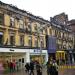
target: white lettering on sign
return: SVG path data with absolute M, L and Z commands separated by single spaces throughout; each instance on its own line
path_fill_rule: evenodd
M 40 53 L 41 51 L 42 50 L 35 49 L 34 52 L 36 53 Z

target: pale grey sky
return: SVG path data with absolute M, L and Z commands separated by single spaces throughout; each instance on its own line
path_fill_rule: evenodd
M 40 16 L 44 18 L 45 19 L 49 20 L 49 18 L 61 13 L 64 12 L 67 14 L 68 14 L 69 19 L 75 19 L 75 1 L 73 0 L 0 0 L 0 1 L 10 4 L 16 5 L 18 8 L 23 9 L 30 12 L 35 15 L 38 16 Z

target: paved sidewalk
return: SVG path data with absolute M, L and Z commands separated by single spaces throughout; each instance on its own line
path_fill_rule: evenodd
M 59 75 L 75 75 L 75 69 L 59 69 Z M 3 74 L 0 74 L 1 75 L 29 75 L 24 71 L 26 70 L 22 70 L 14 73 Z M 46 68 L 43 68 L 42 75 L 47 75 Z M 34 71 L 34 75 L 37 75 L 36 72 L 37 71 Z
M 2 74 L 0 74 L 1 75 L 27 75 L 29 74 L 24 71 L 26 70 L 22 70 L 20 71 L 12 73 Z M 46 69 L 43 69 L 42 71 L 42 75 L 47 75 Z M 38 75 L 36 73 L 36 70 L 34 70 L 34 75 Z

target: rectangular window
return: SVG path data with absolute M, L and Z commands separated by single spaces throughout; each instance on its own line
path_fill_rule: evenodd
M 24 29 L 24 24 L 22 20 L 19 20 L 19 28 Z
M 33 37 L 29 36 L 28 41 L 28 45 L 31 46 L 32 46 L 32 38 Z
M 52 34 L 52 29 L 49 29 L 49 32 L 51 36 Z
M 12 17 L 10 17 L 10 26 L 13 27 L 15 26 L 15 19 Z
M 35 47 L 38 47 L 38 40 L 36 36 L 35 39 Z
M 4 18 L 3 14 L 0 14 L 0 25 L 3 25 Z
M 31 26 L 29 22 L 28 27 L 28 31 L 31 31 Z
M 45 32 L 47 35 L 47 29 L 46 27 Z
M 44 48 L 44 38 L 43 37 L 39 37 L 42 39 L 40 39 L 41 47 L 42 48 Z
M 54 32 L 54 36 L 57 37 L 57 30 L 55 28 Z
M 37 31 L 37 24 L 34 25 L 34 30 Z
M 24 36 L 22 34 L 20 37 L 20 45 L 23 46 L 24 46 Z
M 14 35 L 10 35 L 10 45 L 15 45 L 15 39 Z
M 60 39 L 61 35 L 61 32 L 59 30 L 58 32 L 58 36 Z
M 1 31 L 2 34 L 0 34 L 0 45 L 4 44 L 3 43 L 3 34 Z

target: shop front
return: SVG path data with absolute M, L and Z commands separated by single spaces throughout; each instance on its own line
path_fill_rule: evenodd
M 31 50 L 30 51 L 30 60 L 33 60 L 35 63 L 37 61 L 41 64 L 45 64 L 48 60 L 48 55 L 47 50 L 42 50 L 42 51 L 35 49 Z
M 59 51 L 56 51 L 56 59 L 58 64 L 61 65 L 66 63 L 66 52 L 63 50 Z
M 15 70 L 19 70 L 23 68 L 24 68 L 24 66 L 27 60 L 26 59 L 27 55 L 26 57 L 27 51 L 26 53 L 25 49 L 21 49 L 9 48 L 0 48 L 0 65 L 2 65 L 3 69 L 6 70 L 10 68 L 11 66 L 10 65 L 12 62 L 14 66 L 15 64 Z
M 19 70 L 25 68 L 25 65 L 26 63 L 31 61 L 31 60 L 35 61 L 39 61 L 39 62 L 44 64 L 45 63 L 47 62 L 48 58 L 47 50 L 42 50 L 41 52 L 34 49 L 24 49 L 10 48 L 0 48 L 0 65 L 2 65 L 1 68 L 5 69 L 3 70 L 8 70 L 9 69 L 9 65 L 10 63 L 14 63 L 15 65 L 15 70 Z

